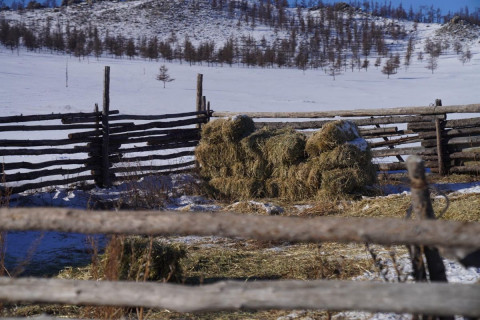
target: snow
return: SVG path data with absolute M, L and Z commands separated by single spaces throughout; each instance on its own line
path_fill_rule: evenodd
M 278 69 L 196 65 L 191 66 L 186 63 L 121 59 L 102 57 L 98 60 L 92 57 L 81 59 L 46 52 L 34 53 L 23 50 L 13 51 L 0 46 L 0 108 L 2 116 L 70 112 L 92 112 L 95 103 L 101 104 L 104 66 L 111 66 L 111 108 L 130 114 L 157 114 L 195 111 L 196 74 L 204 74 L 204 93 L 215 111 L 249 112 L 254 111 L 321 111 L 430 105 L 437 98 L 441 98 L 444 105 L 479 104 L 478 87 L 480 83 L 480 43 L 478 39 L 470 44 L 474 59 L 463 65 L 451 51 L 440 57 L 439 67 L 434 74 L 425 68 L 426 63 L 414 59 L 407 71 L 403 68 L 389 79 L 373 66 L 366 71 L 344 71 L 334 79 L 321 70 Z M 77 257 L 84 263 L 88 261 L 88 243 L 85 236 L 59 233 L 28 233 L 10 232 L 7 238 L 7 264 L 16 265 L 28 252 L 29 248 L 36 248 L 32 257 L 33 269 L 39 266 L 50 267 L 70 262 L 71 254 L 86 253 Z M 43 206 L 87 208 L 93 199 L 115 202 L 131 188 L 123 184 L 109 189 L 95 189 L 91 191 L 71 190 L 59 187 L 50 191 L 14 196 L 11 200 L 11 206 Z M 168 177 L 158 183 L 176 190 L 164 205 L 167 210 L 215 211 L 221 208 L 202 197 L 182 194 L 181 186 L 192 177 L 180 175 Z M 449 280 L 468 283 L 480 280 L 480 270 L 465 269 L 448 259 L 446 264 Z M 434 186 L 445 192 L 468 193 L 480 193 L 480 182 L 469 184 L 443 184 Z M 165 90 L 155 78 L 160 64 L 165 64 L 175 81 L 168 84 Z M 215 25 L 204 30 L 208 35 L 219 40 L 235 28 Z M 439 25 L 418 24 L 418 38 L 434 37 Z M 191 24 L 177 32 L 180 37 L 185 34 L 199 34 L 200 26 L 193 30 Z M 409 192 L 403 187 L 385 187 L 385 195 Z M 22 135 L 3 132 L 1 138 L 33 138 L 27 133 Z M 397 315 L 376 315 L 371 319 L 399 319 Z M 154 29 L 155 24 L 147 24 L 135 36 Z M 143 1 L 133 1 L 120 4 L 124 6 L 140 6 Z M 267 212 L 280 211 L 269 204 L 261 204 Z M 34 139 L 53 138 L 46 132 L 41 132 Z M 138 182 L 137 190 L 142 189 L 142 183 L 153 183 L 146 178 Z M 42 155 L 35 160 L 52 160 L 52 156 Z M 185 237 L 184 241 L 196 241 L 197 237 Z M 149 20 L 148 16 L 138 16 L 138 21 Z M 100 2 L 109 11 L 110 2 Z M 4 157 L 3 161 L 11 162 L 14 157 Z M 116 15 L 120 27 L 123 17 Z M 262 34 L 257 30 L 253 34 L 257 37 Z M 297 314 L 293 313 L 286 318 L 295 318 Z M 348 313 L 348 318 L 360 315 Z M 54 258 L 61 251 L 63 256 Z M 99 10 L 99 17 L 105 16 Z

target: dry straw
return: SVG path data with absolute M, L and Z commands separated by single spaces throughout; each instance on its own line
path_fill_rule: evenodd
M 334 121 L 327 124 L 308 139 L 301 133 L 289 128 L 278 130 L 264 128 L 253 132 L 253 121 L 244 115 L 233 118 L 216 120 L 204 126 L 202 139 L 196 150 L 196 155 L 200 165 L 200 172 L 207 180 L 215 193 L 228 198 L 245 199 L 264 197 L 272 197 L 290 200 L 301 200 L 325 195 L 336 196 L 362 192 L 366 185 L 374 183 L 376 175 L 375 169 L 371 162 L 371 155 L 355 124 L 347 121 Z

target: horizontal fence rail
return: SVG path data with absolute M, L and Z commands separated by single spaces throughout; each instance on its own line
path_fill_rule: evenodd
M 0 139 L 0 156 L 27 159 L 30 161 L 5 161 L 1 164 L 2 174 L 0 189 L 2 193 L 10 192 L 15 193 L 52 186 L 82 182 L 85 186 L 102 185 L 103 142 L 102 112 L 76 113 L 0 117 L 0 128 L 7 128 L 6 131 L 52 131 L 51 135 L 57 136 L 59 129 L 71 130 L 92 129 L 96 130 L 67 133 L 67 138 L 34 140 L 18 139 Z M 108 154 L 109 162 L 108 169 L 111 179 L 117 173 L 119 178 L 138 178 L 154 174 L 183 172 L 194 167 L 192 148 L 196 146 L 200 138 L 200 129 L 194 126 L 207 122 L 208 118 L 206 111 L 159 115 L 120 115 L 118 110 L 109 111 L 109 126 Z M 35 121 L 36 123 L 46 121 L 60 121 L 60 124 L 24 125 L 18 126 L 14 125 L 2 126 L 2 121 L 6 123 Z M 35 161 L 39 155 L 54 157 L 67 157 L 74 156 L 74 158 L 43 161 Z M 145 121 L 143 123 L 123 123 L 114 121 L 124 119 Z M 156 121 L 164 118 L 167 121 Z M 44 181 L 31 182 L 40 179 Z
M 318 242 L 327 241 L 363 243 L 367 242 L 387 245 L 398 244 L 410 244 L 433 245 L 449 247 L 480 248 L 480 223 L 433 220 L 424 220 L 418 221 L 388 218 L 349 218 L 327 217 L 309 218 L 270 216 L 250 216 L 221 213 L 208 214 L 148 211 L 91 211 L 57 208 L 16 208 L 14 209 L 0 209 L 0 230 L 24 231 L 29 230 L 52 230 L 90 234 L 102 233 L 111 234 L 175 235 L 184 236 L 190 235 L 236 237 L 270 241 L 278 240 L 296 242 Z
M 31 132 L 31 136 L 35 136 L 35 132 L 42 132 L 42 138 L 47 134 L 54 137 L 45 139 L 6 139 L 4 135 L 0 141 L 0 157 L 4 157 L 0 172 L 0 196 L 40 188 L 81 182 L 83 187 L 110 187 L 114 181 L 129 180 L 154 175 L 186 172 L 195 168 L 193 148 L 199 143 L 202 124 L 208 122 L 210 116 L 209 103 L 202 94 L 201 86 L 196 95 L 201 98 L 197 101 L 196 111 L 169 114 L 151 115 L 120 114 L 119 110 L 110 110 L 109 85 L 110 78 L 109 67 L 105 67 L 103 110 L 99 111 L 96 104 L 94 112 L 86 113 L 43 114 L 0 117 L 0 130 L 13 137 L 16 132 Z M 65 132 L 65 137 L 57 138 L 60 132 Z
M 442 106 L 441 101 L 437 99 L 436 106 L 346 110 L 318 112 L 250 112 L 242 113 L 256 120 L 256 128 L 266 127 L 279 129 L 289 127 L 299 130 L 319 129 L 332 120 L 348 120 L 358 124 L 361 133 L 370 145 L 373 157 L 379 160 L 378 169 L 382 171 L 397 170 L 405 170 L 404 156 L 411 155 L 420 155 L 427 161 L 426 165 L 430 170 L 441 174 L 456 173 L 469 173 L 480 174 L 480 142 L 480 104 Z M 227 117 L 238 115 L 238 112 L 230 112 L 214 111 L 211 117 Z M 447 119 L 454 114 L 469 114 L 468 117 L 463 119 Z M 262 121 L 257 119 L 297 119 L 286 121 Z M 397 161 L 392 161 L 389 157 L 395 157 Z M 469 115 L 478 113 L 478 117 Z M 306 130 L 307 136 L 312 133 Z M 306 119 L 320 119 L 312 121 Z
M 11 302 L 56 303 L 82 305 L 160 308 L 184 312 L 285 309 L 310 309 L 410 313 L 425 313 L 438 316 L 461 315 L 473 317 L 480 317 L 480 286 L 476 285 L 433 283 L 384 283 L 318 280 L 312 281 L 292 280 L 243 282 L 237 281 L 224 281 L 209 285 L 189 286 L 155 283 L 144 283 L 120 281 L 115 282 L 103 281 L 47 279 L 20 279 L 0 278 L 0 300 Z
M 430 115 L 450 113 L 480 113 L 480 104 L 470 104 L 466 105 L 440 106 L 427 106 L 390 108 L 374 109 L 365 109 L 345 110 L 316 112 L 254 112 L 242 113 L 248 115 L 253 118 L 312 118 L 357 117 L 383 116 L 404 115 Z M 228 117 L 238 115 L 238 112 L 216 111 L 211 115 L 214 117 Z

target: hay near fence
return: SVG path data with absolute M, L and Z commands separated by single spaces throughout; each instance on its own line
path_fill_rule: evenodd
M 222 119 L 214 121 L 204 126 L 202 139 L 196 151 L 196 155 L 201 167 L 201 173 L 209 182 L 214 191 L 229 198 L 245 199 L 263 197 L 277 197 L 289 200 L 299 200 L 313 198 L 322 195 L 340 195 L 362 191 L 367 184 L 373 183 L 375 175 L 374 167 L 371 163 L 371 155 L 355 124 L 347 121 L 337 121 L 330 123 L 307 140 L 303 134 L 291 129 L 276 130 L 265 128 L 252 132 L 252 124 L 247 117 L 238 117 L 234 119 Z M 228 135 L 224 132 L 236 132 Z
M 342 120 L 336 121 L 329 122 L 322 127 L 322 129 L 316 132 L 308 139 L 305 150 L 309 156 L 313 157 L 318 156 L 323 152 L 329 151 L 350 141 L 360 138 L 358 127 L 353 122 Z

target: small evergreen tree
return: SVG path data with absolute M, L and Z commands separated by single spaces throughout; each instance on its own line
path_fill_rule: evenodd
M 168 73 L 168 68 L 164 65 L 162 65 L 159 69 L 159 73 L 156 78 L 158 80 L 163 82 L 164 87 L 164 89 L 167 82 L 171 82 L 175 80 L 176 79 L 171 78 L 169 74 Z

